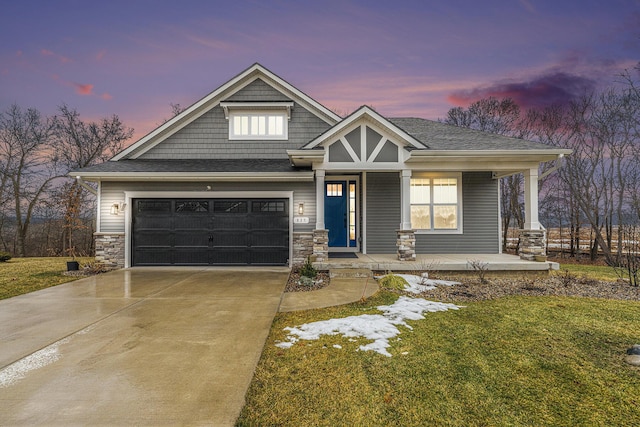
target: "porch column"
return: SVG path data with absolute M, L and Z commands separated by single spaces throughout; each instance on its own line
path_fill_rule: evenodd
M 325 224 L 324 220 L 325 216 L 324 207 L 324 197 L 325 175 L 325 170 L 315 170 L 316 182 L 316 223 L 315 230 L 325 230 Z
M 401 230 L 412 230 L 411 217 L 411 212 L 410 189 L 412 170 L 402 170 L 400 174 L 401 178 L 401 222 L 399 228 Z
M 539 222 L 538 211 L 538 168 L 531 168 L 523 172 L 524 178 L 524 189 L 525 219 L 524 229 L 531 230 L 539 230 L 542 228 Z

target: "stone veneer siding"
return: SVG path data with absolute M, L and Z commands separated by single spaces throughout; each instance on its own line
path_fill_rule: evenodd
M 403 261 L 416 261 L 415 241 L 416 242 L 414 230 L 396 230 L 397 234 L 397 252 L 398 260 Z
M 292 266 L 299 266 L 305 263 L 307 258 L 308 257 L 313 255 L 314 241 L 314 237 L 313 232 L 293 232 L 293 245 Z
M 546 256 L 546 230 L 528 230 L 520 230 L 520 236 L 519 255 L 521 259 L 525 260 L 534 261 L 536 256 Z
M 315 258 L 314 262 L 324 262 L 328 260 L 328 230 L 325 229 L 321 230 L 317 229 L 313 231 L 313 254 Z
M 125 263 L 125 237 L 124 233 L 95 233 L 95 249 L 96 253 L 95 258 L 97 262 L 111 268 L 123 268 Z

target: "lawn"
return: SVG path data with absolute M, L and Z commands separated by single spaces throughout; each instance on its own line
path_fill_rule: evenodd
M 609 266 L 603 265 L 573 264 L 560 264 L 560 271 L 554 272 L 553 274 L 562 274 L 565 270 L 572 274 L 580 277 L 584 276 L 594 280 L 615 281 L 619 279 L 614 268 Z
M 382 292 L 367 302 L 320 310 L 277 314 L 237 425 L 327 426 L 350 425 L 358 426 L 493 425 L 636 425 L 640 415 L 640 370 L 622 362 L 626 349 L 640 341 L 640 302 L 568 297 L 509 297 L 488 301 L 468 303 L 460 310 L 425 314 L 426 320 L 408 321 L 414 330 L 401 327 L 400 340 L 392 340 L 391 357 L 356 350 L 367 341 L 360 339 L 355 343 L 339 336 L 325 337 L 317 341 L 301 341 L 286 350 L 274 345 L 286 339 L 284 328 L 314 321 L 376 312 L 375 306 L 393 303 L 397 296 L 389 292 Z
M 6 262 L 0 263 L 0 299 L 4 299 L 68 282 L 75 280 L 79 277 L 66 276 L 62 274 L 66 269 L 66 262 L 71 259 L 63 257 L 43 257 L 41 258 L 14 258 Z M 84 262 L 92 261 L 92 258 L 81 258 L 77 261 Z

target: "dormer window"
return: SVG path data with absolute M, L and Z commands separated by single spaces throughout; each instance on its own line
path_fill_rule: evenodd
M 288 139 L 288 123 L 293 102 L 222 102 L 221 105 L 225 112 L 225 116 L 229 122 L 229 140 L 284 140 Z

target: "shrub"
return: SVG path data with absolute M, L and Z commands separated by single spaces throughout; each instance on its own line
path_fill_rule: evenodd
M 309 287 L 315 286 L 314 285 L 315 281 L 311 278 L 306 276 L 301 276 L 299 280 L 299 283 L 304 286 Z
M 10 253 L 6 252 L 0 252 L 0 262 L 5 262 L 11 259 L 12 257 Z
M 317 275 L 317 271 L 313 266 L 311 262 L 310 257 L 307 257 L 305 264 L 302 266 L 300 272 L 301 276 L 306 277 L 311 279 L 315 279 Z
M 379 280 L 380 285 L 385 288 L 390 289 L 400 290 L 404 290 L 406 285 L 408 285 L 407 281 L 403 278 L 392 273 L 388 273 Z

